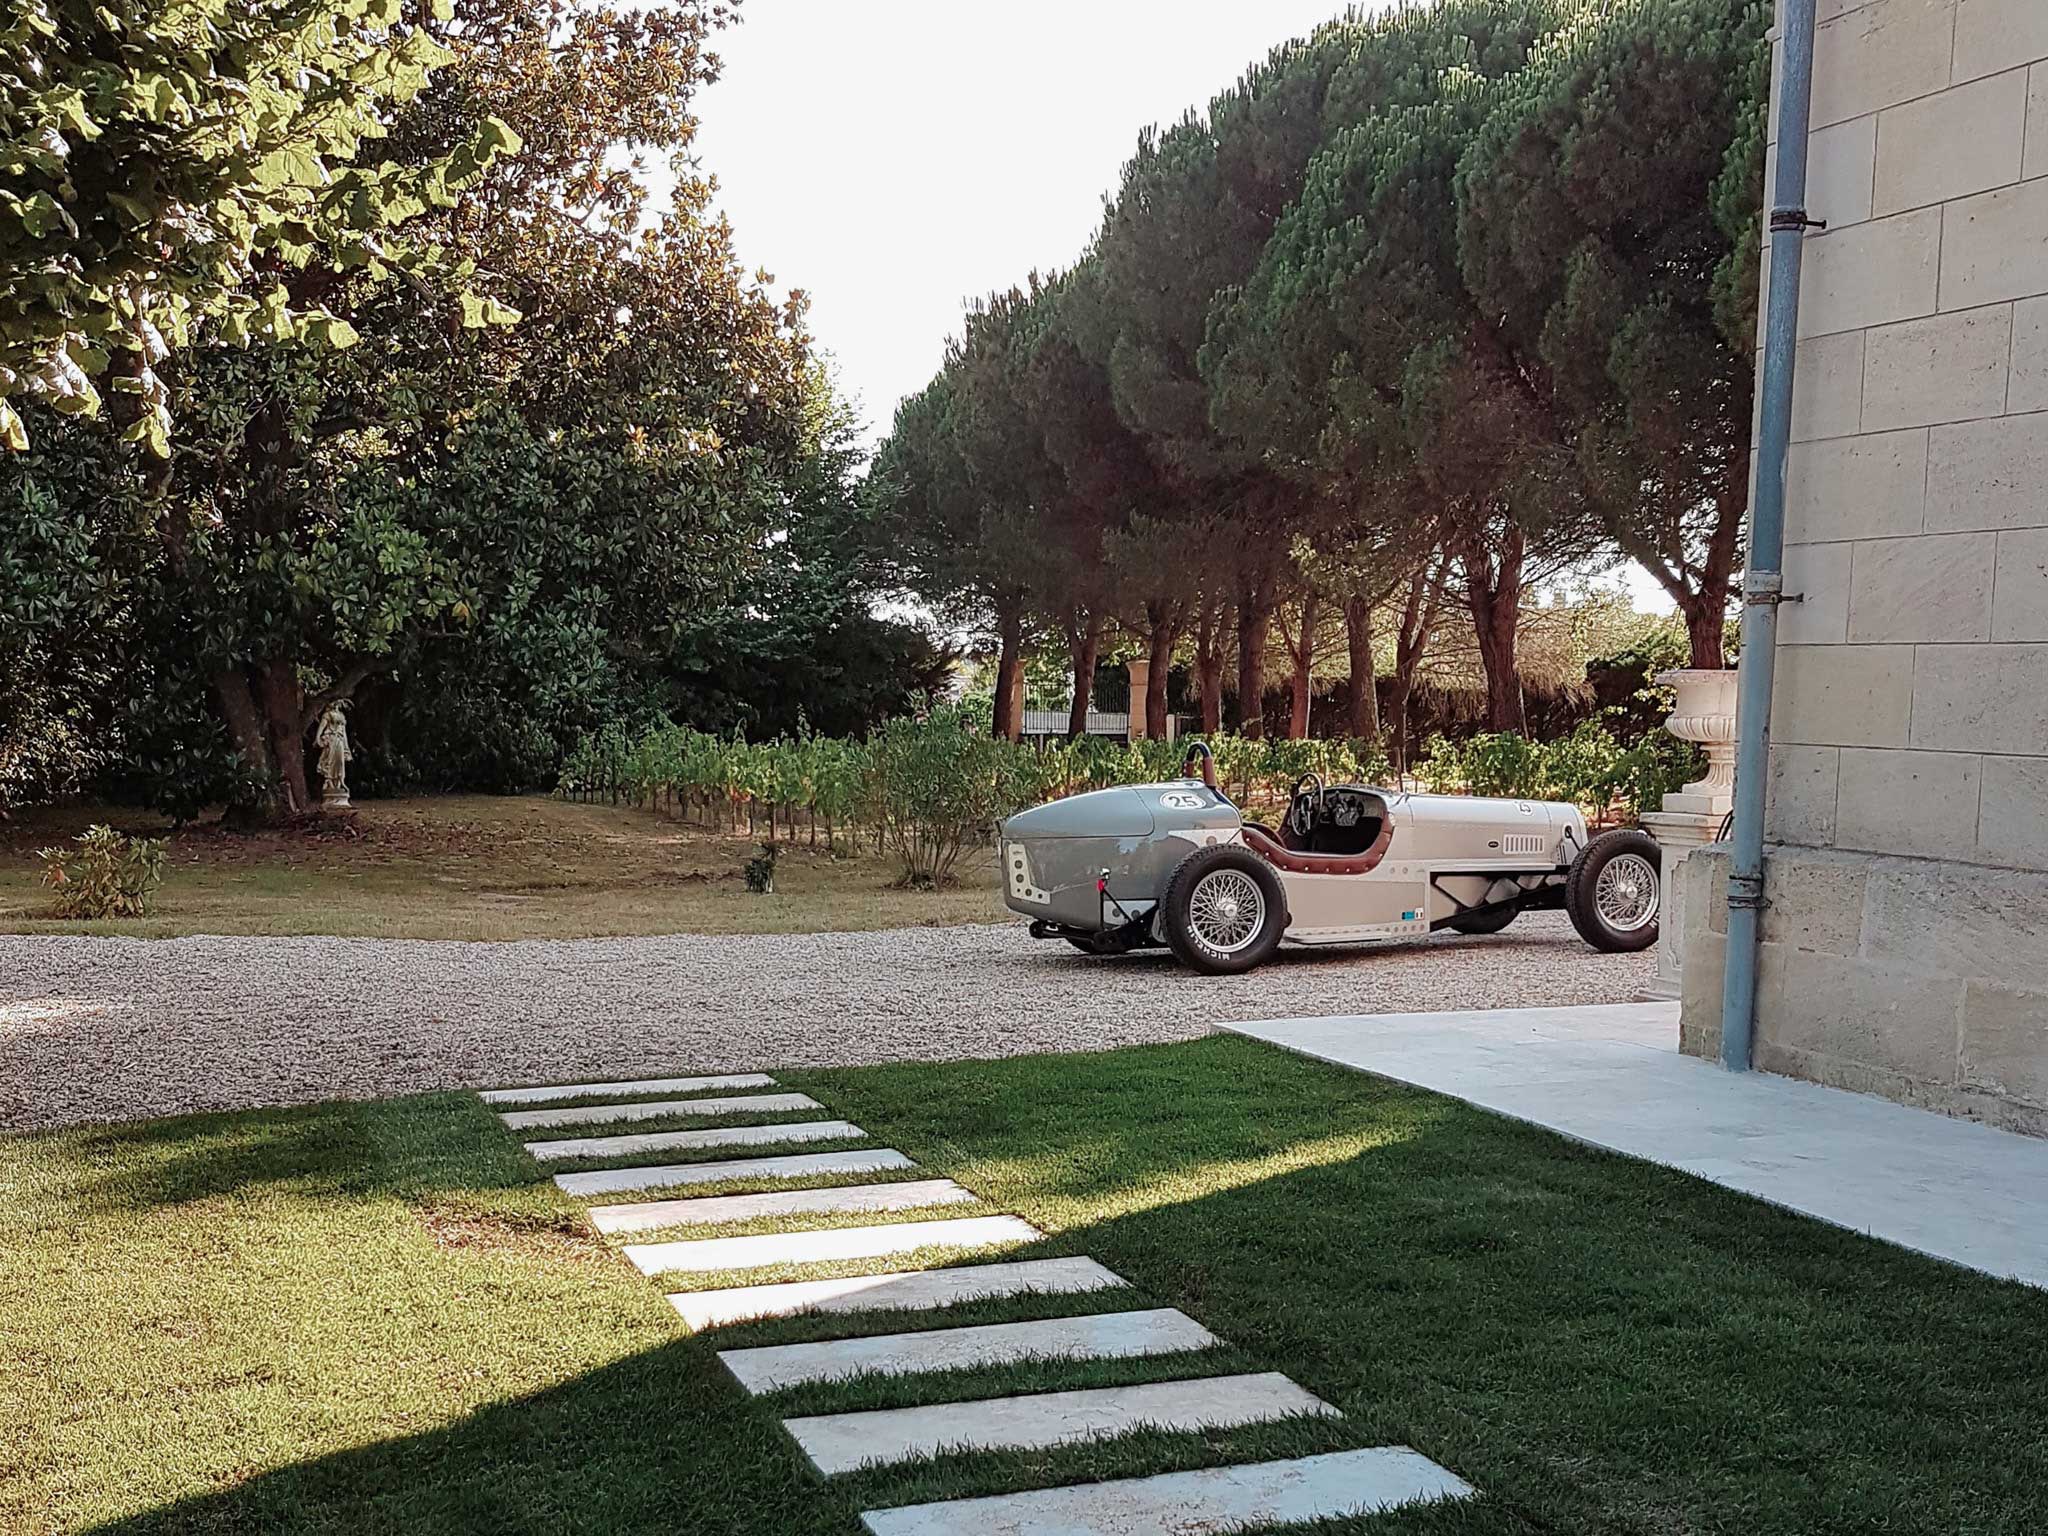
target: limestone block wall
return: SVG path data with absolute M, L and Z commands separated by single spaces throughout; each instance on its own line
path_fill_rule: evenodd
M 1820 0 L 1808 212 L 1829 226 L 1807 242 L 1788 492 L 1785 590 L 1805 598 L 1782 609 L 1767 828 L 1773 854 L 1758 1063 L 2021 1122 L 2048 1106 L 2048 903 L 2048 748 L 2048 0 Z M 1719 984 L 1718 954 L 1694 971 L 1688 953 L 1687 1049 L 1717 1049 L 1703 994 Z

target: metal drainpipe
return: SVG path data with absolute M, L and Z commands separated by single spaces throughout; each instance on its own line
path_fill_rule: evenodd
M 1804 239 L 1811 224 L 1805 208 L 1817 0 L 1784 0 L 1781 16 L 1782 56 L 1771 233 L 1768 307 L 1760 389 L 1762 397 L 1756 491 L 1750 527 L 1740 665 L 1733 831 L 1723 995 L 1721 1058 L 1728 1070 L 1747 1071 L 1751 1064 L 1764 884 L 1764 822 L 1770 722 L 1782 577 L 1786 460 L 1790 436 Z

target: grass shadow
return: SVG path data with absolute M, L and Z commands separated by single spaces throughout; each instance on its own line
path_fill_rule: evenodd
M 740 1390 L 696 1343 L 685 1340 L 624 1359 L 541 1393 L 490 1406 L 450 1427 L 424 1434 L 400 1436 L 265 1472 L 237 1486 L 91 1527 L 100 1536 L 197 1536 L 208 1533 L 292 1532 L 312 1536 L 364 1536 L 371 1532 L 610 1533 L 744 1532 L 772 1536 L 857 1536 L 860 1528 L 851 1505 L 825 1485 L 773 1420 L 749 1408 Z
M 1739 1530 L 1776 1536 L 1903 1530 L 2033 1535 L 2048 1481 L 2048 1296 L 1811 1221 L 1684 1174 L 1598 1151 L 1436 1096 L 1231 1037 L 1111 1053 L 809 1074 L 806 1086 L 907 1152 L 1055 1235 L 1060 1251 L 1084 1251 L 1342 1409 L 1368 1443 L 1410 1443 L 1489 1493 L 1482 1530 Z M 1351 1156 L 1326 1155 L 1350 1131 L 1364 1143 Z M 1290 1149 L 1325 1148 L 1289 1167 Z

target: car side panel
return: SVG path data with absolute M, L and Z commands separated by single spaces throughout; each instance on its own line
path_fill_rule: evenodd
M 1385 862 L 1371 873 L 1362 875 L 1281 874 L 1291 919 L 1286 941 L 1291 944 L 1335 943 L 1429 933 L 1431 919 L 1426 873 L 1419 865 Z

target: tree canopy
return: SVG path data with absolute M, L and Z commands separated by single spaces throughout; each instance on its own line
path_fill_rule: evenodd
M 938 528 L 953 571 L 1023 572 L 1005 550 L 1027 548 L 1052 585 L 1019 579 L 1002 594 L 928 570 L 924 591 L 1001 630 L 1005 653 L 1032 632 L 1062 637 L 1080 677 L 1093 666 L 1087 636 L 1064 616 L 1105 588 L 1124 634 L 1141 643 L 1170 622 L 1194 669 L 1206 728 L 1222 723 L 1224 636 L 1234 629 L 1236 718 L 1256 733 L 1276 631 L 1301 732 L 1323 615 L 1342 613 L 1352 659 L 1351 724 L 1362 735 L 1378 729 L 1377 656 L 1394 665 L 1388 699 L 1400 702 L 1446 601 L 1464 609 L 1483 664 L 1495 729 L 1523 726 L 1516 637 L 1531 594 L 1560 575 L 1634 558 L 1650 570 L 1686 617 L 1695 665 L 1720 666 L 1745 493 L 1769 7 L 1761 0 L 1443 0 L 1368 16 L 1352 13 L 1272 52 L 1203 108 L 1141 135 L 1092 243 L 1065 275 L 978 307 L 924 400 L 973 398 L 1005 425 L 1000 530 L 957 502 L 983 496 L 973 476 L 901 474 L 906 444 L 930 419 L 909 405 L 881 454 L 905 545 Z M 977 371 L 974 339 L 990 310 L 1049 306 L 1042 328 L 1064 360 L 1053 410 L 1030 370 Z M 1102 402 L 1116 431 L 1055 435 L 1046 424 Z
M 106 776 L 180 814 L 222 801 L 259 815 L 307 808 L 306 729 L 332 701 L 354 707 L 361 783 L 514 786 L 550 781 L 566 746 L 599 724 L 678 714 L 716 727 L 826 720 L 853 730 L 905 704 L 940 659 L 923 634 L 871 611 L 881 588 L 846 415 L 810 345 L 801 290 L 778 299 L 741 264 L 691 155 L 697 94 L 720 68 L 711 44 L 733 9 L 714 0 L 621 10 L 577 0 L 459 0 L 408 20 L 374 0 L 335 4 L 32 7 L 20 14 L 41 71 L 1 76 L 7 137 L 62 218 L 0 201 L 0 315 L 21 449 L 0 462 L 0 635 L 13 642 L 0 679 L 0 773 L 49 780 L 64 732 L 93 744 Z M 837 669 L 801 665 L 825 643 L 859 658 Z M 656 207 L 649 170 L 665 164 L 675 190 Z

